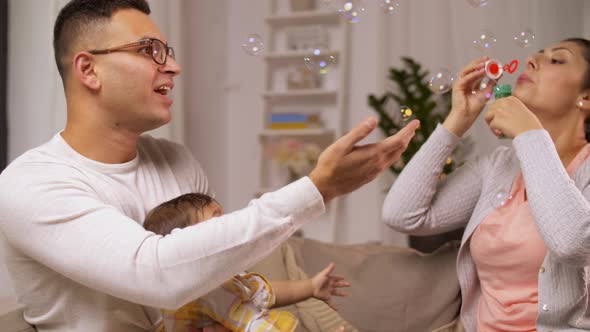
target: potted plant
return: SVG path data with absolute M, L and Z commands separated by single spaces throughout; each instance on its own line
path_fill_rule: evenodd
M 379 96 L 372 94 L 368 96 L 368 104 L 378 115 L 378 126 L 385 136 L 391 136 L 401 129 L 409 119 L 415 118 L 420 120 L 420 127 L 416 130 L 416 134 L 409 144 L 407 149 L 401 157 L 399 161 L 390 167 L 391 171 L 395 175 L 399 174 L 435 129 L 437 125 L 443 121 L 450 110 L 451 98 L 451 93 L 439 95 L 432 92 L 429 85 L 430 77 L 428 71 L 423 69 L 421 65 L 410 57 L 402 57 L 402 68 L 389 67 L 389 79 L 393 84 L 393 89 Z M 410 247 L 426 252 L 431 252 L 449 240 L 460 239 L 463 229 L 435 236 L 423 237 L 409 236 Z M 448 158 L 441 175 L 441 180 L 464 162 L 465 155 L 471 148 L 471 140 L 467 138 Z

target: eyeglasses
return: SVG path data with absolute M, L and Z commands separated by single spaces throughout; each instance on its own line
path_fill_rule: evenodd
M 140 47 L 144 46 L 151 55 L 154 61 L 155 62 L 160 65 L 165 65 L 168 55 L 175 60 L 175 54 L 173 48 L 168 46 L 163 42 L 158 39 L 154 38 L 146 38 L 140 40 L 137 42 L 127 44 L 111 48 L 100 50 L 92 50 L 87 52 L 94 54 L 108 54 L 113 52 L 122 51 L 131 48 Z

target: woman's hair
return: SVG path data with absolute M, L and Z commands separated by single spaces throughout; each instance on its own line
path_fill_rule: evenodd
M 581 88 L 583 90 L 590 89 L 590 41 L 586 39 L 582 38 L 568 38 L 563 41 L 569 42 L 573 42 L 580 46 L 582 50 L 582 54 L 587 63 L 587 67 L 584 76 Z M 590 141 L 590 118 L 587 118 L 584 123 L 585 135 L 586 141 Z
M 160 235 L 166 235 L 170 233 L 176 228 L 183 228 L 195 224 L 194 216 L 202 213 L 203 208 L 215 201 L 209 196 L 204 194 L 194 193 L 189 193 L 177 197 L 169 201 L 163 203 L 151 210 L 146 217 L 143 225 L 145 229 Z

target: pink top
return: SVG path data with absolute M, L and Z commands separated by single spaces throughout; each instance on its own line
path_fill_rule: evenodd
M 515 179 L 511 193 L 504 202 L 496 202 L 497 208 L 481 222 L 473 234 L 470 243 L 470 249 L 478 274 L 482 292 L 478 308 L 478 331 L 536 331 L 536 321 L 538 313 L 538 274 L 546 254 L 546 247 L 538 232 L 527 200 L 522 172 Z M 566 169 L 570 177 L 590 154 L 590 144 L 587 144 L 577 155 Z

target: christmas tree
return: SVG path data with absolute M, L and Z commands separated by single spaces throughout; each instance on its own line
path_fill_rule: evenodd
M 393 67 L 389 69 L 389 78 L 394 84 L 393 91 L 388 91 L 381 96 L 369 95 L 368 100 L 369 104 L 379 115 L 378 126 L 386 136 L 391 136 L 397 132 L 411 119 L 415 118 L 420 120 L 420 127 L 416 130 L 416 134 L 409 144 L 400 161 L 390 167 L 392 173 L 399 174 L 435 129 L 438 124 L 443 122 L 450 110 L 451 102 L 451 93 L 440 94 L 434 94 L 429 85 L 430 79 L 429 72 L 422 69 L 421 65 L 409 57 L 402 57 L 403 67 L 399 69 Z M 452 240 L 461 240 L 463 228 L 437 235 L 417 237 L 418 236 L 409 236 L 409 246 L 423 252 L 432 252 L 445 243 Z M 453 155 L 448 158 L 440 178 L 443 178 L 461 164 L 465 155 L 471 148 L 472 144 L 471 140 L 467 138 L 453 151 Z
M 451 94 L 447 93 L 440 95 L 434 94 L 429 85 L 430 78 L 428 70 L 423 70 L 421 65 L 409 57 L 402 57 L 403 65 L 401 69 L 393 67 L 389 69 L 389 78 L 394 84 L 394 91 L 388 91 L 379 97 L 372 94 L 368 96 L 368 103 L 379 115 L 378 126 L 386 137 L 395 134 L 411 119 L 415 118 L 420 120 L 420 126 L 417 130 L 415 136 L 409 144 L 400 161 L 390 167 L 392 172 L 399 174 L 425 141 L 436 128 L 438 123 L 442 123 L 450 110 Z M 450 156 L 443 170 L 445 175 L 453 171 L 458 165 L 455 156 Z

